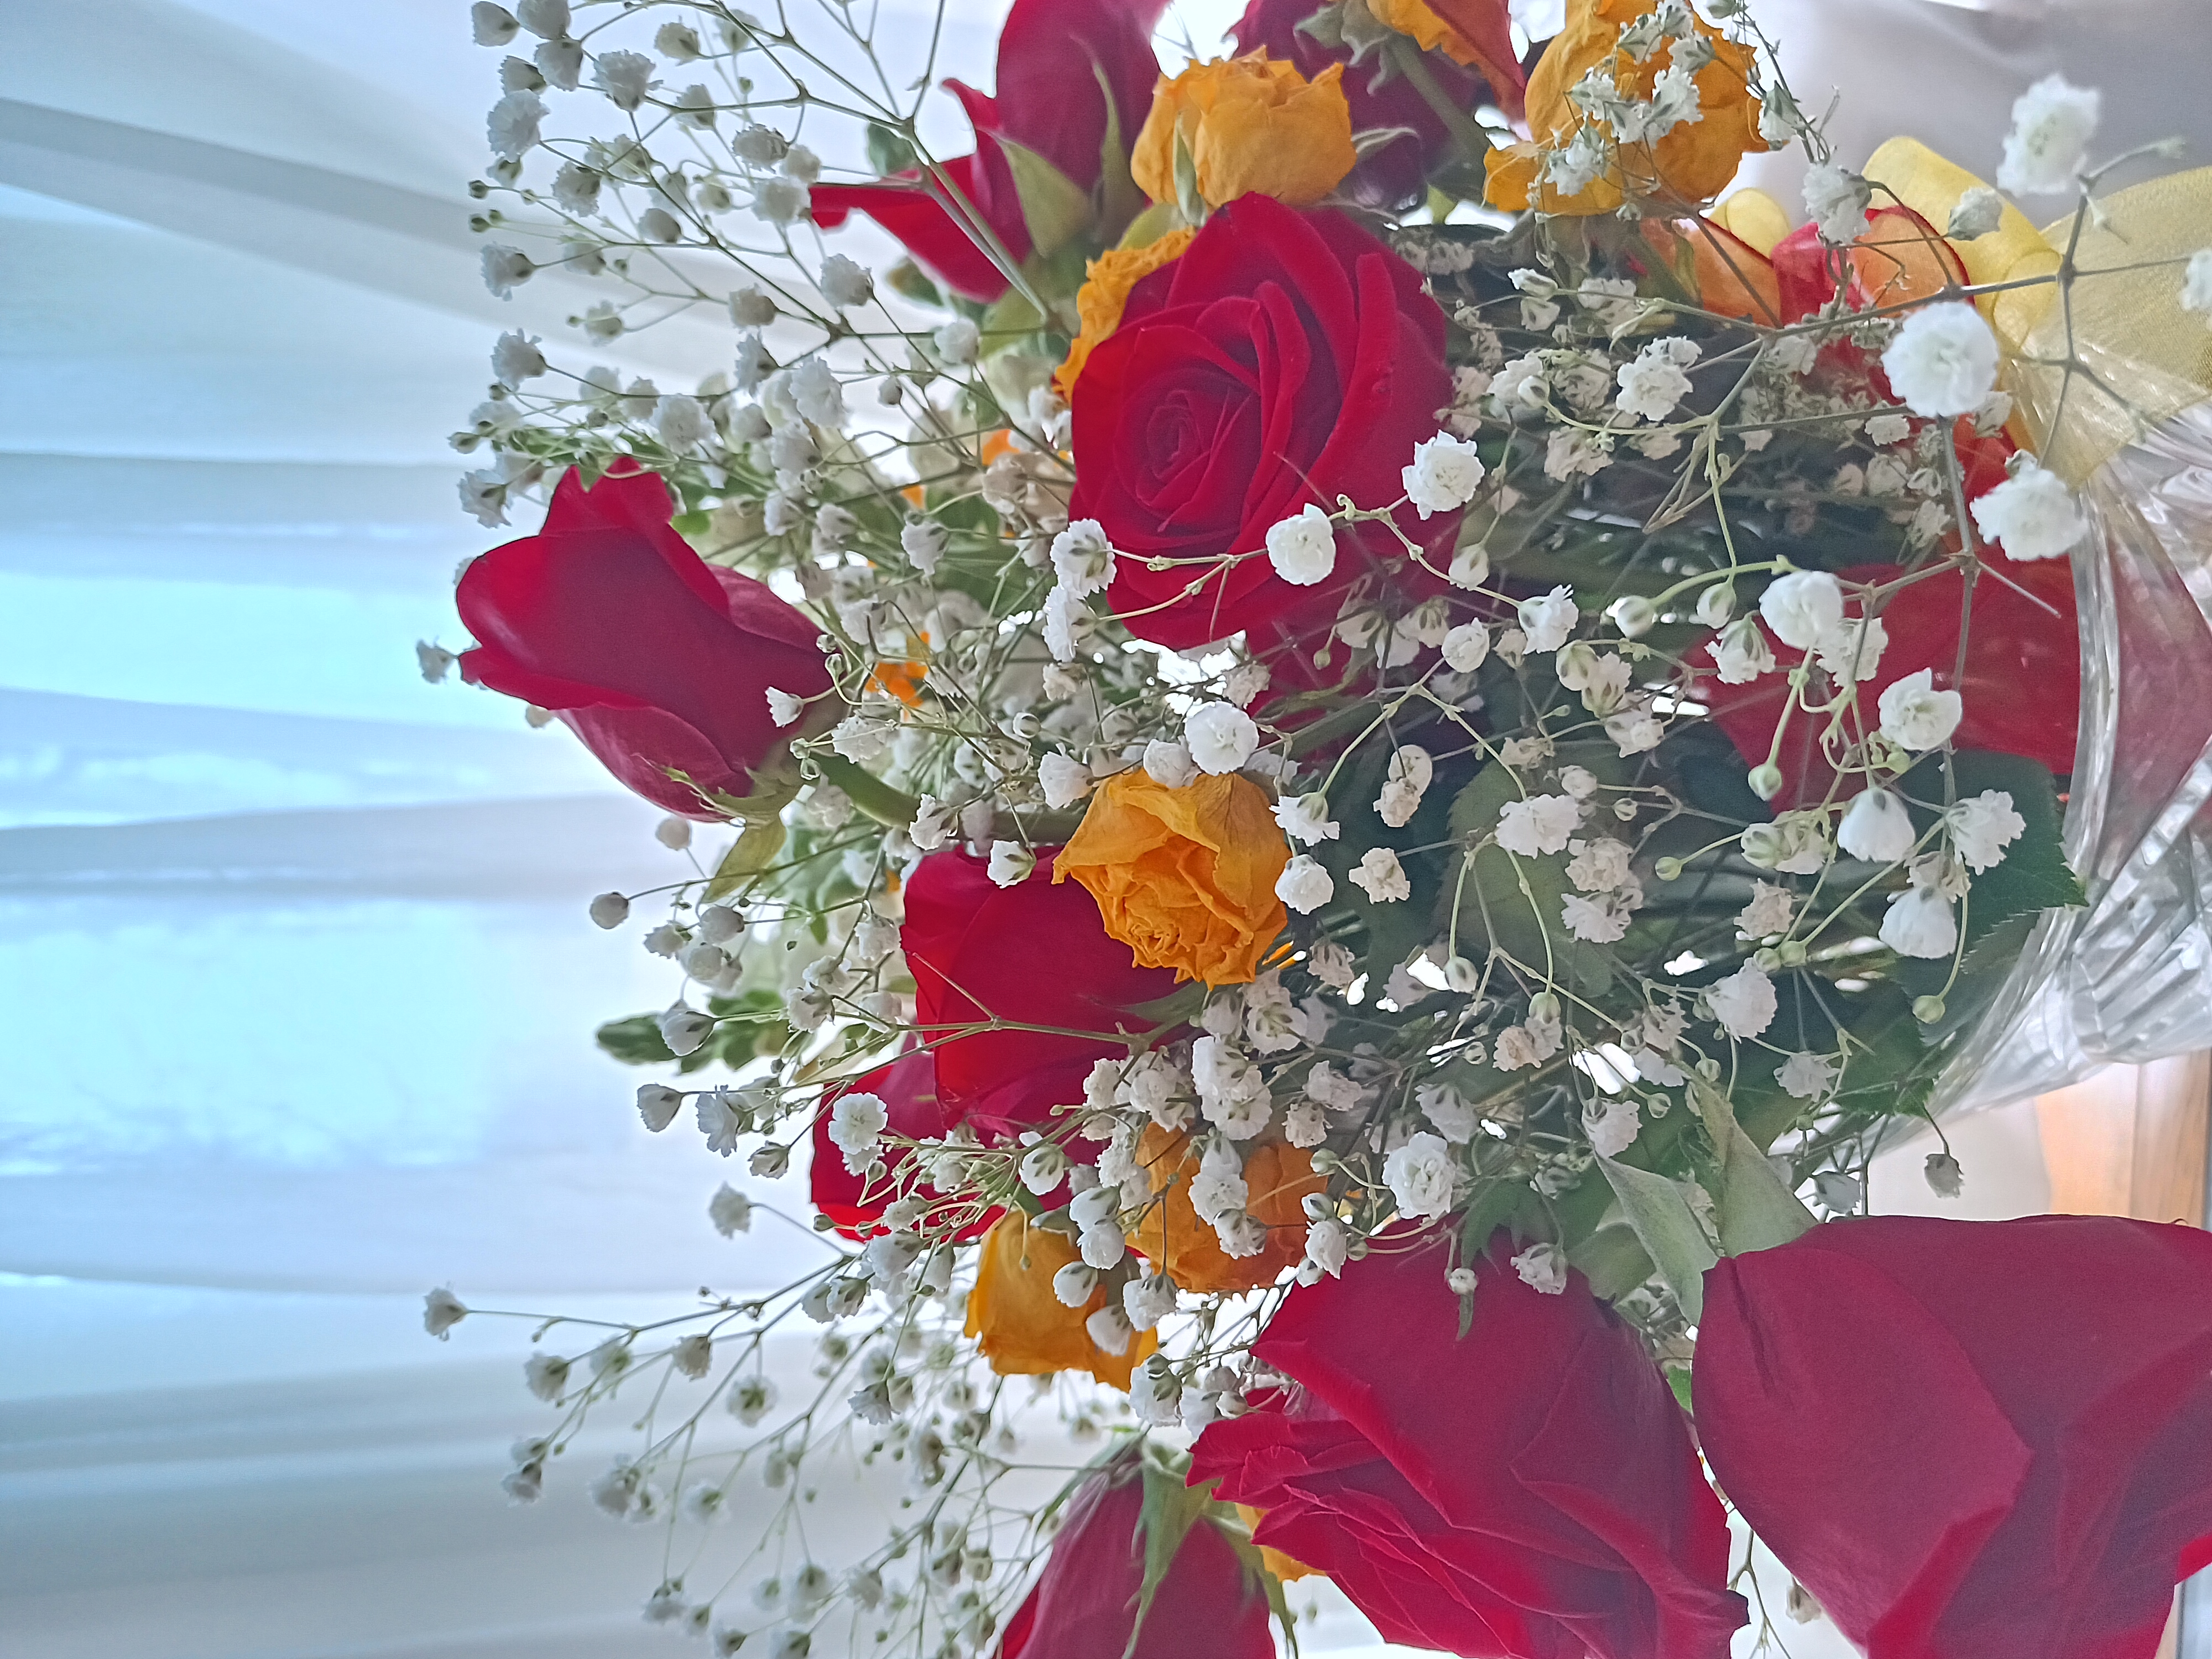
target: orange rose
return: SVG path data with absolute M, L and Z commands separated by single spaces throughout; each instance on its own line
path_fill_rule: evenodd
M 1208 207 L 1218 207 L 1247 194 L 1266 194 L 1294 207 L 1310 206 L 1328 194 L 1357 163 L 1349 106 L 1340 87 L 1344 65 L 1334 64 L 1310 83 L 1289 63 L 1271 61 L 1263 50 L 1238 58 L 1198 64 L 1160 84 L 1131 155 L 1131 176 L 1154 202 L 1178 203 L 1176 164 L 1178 144 L 1189 155 L 1198 192 Z
M 1130 292 L 1138 282 L 1181 255 L 1196 233 L 1191 228 L 1179 228 L 1139 246 L 1113 249 L 1087 264 L 1086 279 L 1075 298 L 1082 328 L 1054 378 L 1063 398 L 1072 398 L 1074 386 L 1091 352 L 1118 326 Z
M 1698 95 L 1698 119 L 1679 123 L 1654 143 L 1620 143 L 1605 121 L 1589 118 L 1569 95 L 1592 70 L 1609 72 L 1623 99 L 1648 102 L 1671 54 L 1663 46 L 1639 61 L 1620 44 L 1623 31 L 1655 9 L 1655 0 L 1568 0 L 1566 28 L 1548 45 L 1528 83 L 1527 112 L 1534 141 L 1492 150 L 1487 157 L 1487 198 L 1492 206 L 1516 210 L 1539 205 L 1545 213 L 1583 216 L 1613 212 L 1627 195 L 1659 198 L 1678 208 L 1713 198 L 1729 183 L 1743 155 L 1766 149 L 1757 131 L 1760 106 L 1749 89 L 1752 53 L 1692 14 L 1691 23 L 1712 50 L 1713 58 L 1692 76 Z M 1548 152 L 1569 143 L 1587 125 L 1592 126 L 1607 158 L 1603 172 L 1576 194 L 1564 195 L 1542 176 Z
M 1109 936 L 1132 947 L 1139 967 L 1174 967 L 1180 980 L 1200 980 L 1211 986 L 1250 982 L 1263 955 L 1282 931 L 1288 915 L 1273 887 L 1289 862 L 1290 850 L 1260 787 L 1240 775 L 1202 776 L 1182 788 L 1168 789 L 1136 768 L 1100 785 L 1079 830 L 1056 857 L 1053 880 L 1073 878 L 1093 895 Z
M 1075 1243 L 1059 1232 L 1031 1227 L 1018 1211 L 994 1223 L 981 1242 L 976 1283 L 969 1297 L 966 1334 L 976 1338 L 994 1371 L 1002 1376 L 1044 1375 L 1064 1370 L 1087 1370 L 1097 1381 L 1127 1392 L 1132 1370 L 1158 1346 L 1152 1333 L 1139 1334 L 1124 1354 L 1113 1355 L 1094 1344 L 1085 1326 L 1088 1316 L 1106 1305 L 1108 1292 L 1101 1287 L 1081 1309 L 1068 1309 L 1054 1295 L 1052 1280 L 1058 1269 L 1081 1258 Z
M 1214 1227 L 1199 1218 L 1189 1198 L 1190 1185 L 1201 1164 L 1188 1135 L 1152 1125 L 1145 1130 L 1138 1152 L 1152 1192 L 1162 1196 L 1145 1214 L 1128 1243 L 1183 1289 L 1202 1292 L 1245 1291 L 1273 1284 L 1285 1268 L 1295 1266 L 1304 1255 L 1307 1220 L 1301 1204 L 1305 1194 L 1325 1190 L 1326 1180 L 1314 1172 L 1308 1152 L 1280 1143 L 1261 1145 L 1246 1159 L 1243 1174 L 1248 1188 L 1247 1212 L 1270 1229 L 1267 1246 L 1255 1256 L 1232 1259 L 1222 1250 Z

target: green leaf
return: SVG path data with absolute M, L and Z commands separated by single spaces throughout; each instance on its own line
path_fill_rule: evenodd
M 1193 154 L 1183 134 L 1178 130 L 1175 137 L 1173 151 L 1173 174 L 1176 194 L 1176 204 L 1186 222 L 1194 225 L 1202 224 L 1206 219 L 1206 206 L 1198 185 Z
M 1146 210 L 1146 198 L 1133 182 L 1130 165 L 1130 141 L 1121 132 L 1119 105 L 1112 83 L 1102 65 L 1094 58 L 1091 66 L 1103 98 L 1107 120 L 1101 143 L 1101 169 L 1098 190 L 1098 222 L 1106 236 L 1113 237 Z
M 595 1035 L 599 1047 L 619 1062 L 630 1065 L 667 1064 L 676 1060 L 659 1031 L 655 1015 L 641 1014 L 601 1024 Z
M 918 153 L 904 136 L 881 123 L 871 122 L 867 127 L 866 143 L 868 159 L 878 175 L 886 177 L 915 170 L 921 165 Z
M 1722 1249 L 1730 1256 L 1771 1248 L 1793 1241 L 1816 1224 L 1815 1219 L 1741 1127 L 1731 1123 L 1717 1203 Z
M 750 878 L 768 866 L 785 843 L 787 830 L 781 817 L 771 817 L 747 823 L 720 862 L 704 894 L 705 902 L 712 902 L 739 890 Z
M 1595 1295 L 1608 1302 L 1616 1299 L 1645 1281 L 1653 1273 L 1655 1263 L 1632 1228 L 1617 1224 L 1601 1227 L 1568 1253 L 1569 1262 L 1585 1275 Z
M 1012 172 L 1032 246 L 1038 254 L 1050 255 L 1085 231 L 1093 221 L 1090 195 L 1037 152 L 1001 137 L 998 141 Z
M 692 510 L 676 514 L 672 518 L 671 526 L 678 533 L 688 537 L 702 534 L 708 530 L 712 522 L 712 514 L 706 510 Z
M 1557 976 L 1593 995 L 1600 995 L 1611 985 L 1611 969 L 1603 951 L 1572 938 L 1561 921 L 1561 902 L 1569 890 L 1563 856 L 1519 858 L 1490 841 L 1470 856 L 1471 869 L 1460 890 L 1458 932 L 1460 954 L 1478 961 L 1489 945 L 1502 949 L 1528 968 L 1540 971 L 1549 958 Z M 1523 793 L 1510 769 L 1494 763 L 1485 768 L 1453 800 L 1449 828 L 1456 840 L 1487 835 L 1495 830 L 1503 809 Z M 1613 769 L 1590 768 L 1607 782 Z
M 1702 1318 L 1702 1276 L 1718 1259 L 1679 1184 L 1669 1178 L 1600 1156 L 1597 1162 L 1620 1201 L 1626 1219 L 1692 1325 Z
M 902 296 L 920 304 L 936 308 L 945 308 L 947 303 L 942 293 L 933 281 L 911 258 L 901 258 L 884 272 L 885 285 Z

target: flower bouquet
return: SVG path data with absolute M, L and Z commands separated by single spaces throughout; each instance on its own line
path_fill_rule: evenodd
M 1569 0 L 1563 32 L 1532 46 L 1498 0 L 1252 0 L 1226 57 L 1163 76 L 1151 41 L 1162 0 L 1014 0 L 991 95 L 953 82 L 975 149 L 940 157 L 921 134 L 934 43 L 878 34 L 860 7 L 477 3 L 476 36 L 506 56 L 479 227 L 495 293 L 554 265 L 610 283 L 575 325 L 602 344 L 685 313 L 727 313 L 730 345 L 690 392 L 500 338 L 463 499 L 487 526 L 542 493 L 544 525 L 465 568 L 459 675 L 562 722 L 702 857 L 645 920 L 675 1000 L 601 1029 L 609 1052 L 654 1070 L 636 1105 L 769 1180 L 805 1164 L 819 1268 L 557 1358 L 558 1318 L 528 1382 L 561 1415 L 519 1447 L 509 1492 L 529 1499 L 591 1413 L 645 1394 L 641 1443 L 588 1487 L 609 1513 L 671 1528 L 671 1564 L 646 1613 L 738 1647 L 1024 1656 L 1268 1654 L 1290 1582 L 1323 1573 L 1391 1640 L 1466 1655 L 1718 1656 L 1750 1615 L 1720 1493 L 1850 1637 L 1875 1654 L 2149 1654 L 2175 1581 L 2212 1556 L 2212 1243 L 2197 1234 L 2084 1218 L 1984 1224 L 1866 1217 L 1869 1159 L 1966 1095 L 2087 911 L 2077 767 L 2086 633 L 2075 571 L 2130 565 L 2100 468 L 2192 400 L 2138 408 L 2122 340 L 2050 332 L 2102 273 L 2076 255 L 2114 210 L 2084 165 L 2096 98 L 2054 78 L 2022 99 L 2000 185 L 2076 198 L 2055 246 L 2004 196 L 1904 141 L 1860 165 L 1832 154 L 1737 0 Z M 897 1467 L 881 1538 L 819 1559 L 804 1528 L 819 1469 L 837 1459 Z M 1804 149 L 1808 223 L 1753 191 L 1713 204 L 1747 153 Z M 2109 257 L 2182 311 L 2212 308 L 2212 253 Z M 2080 438 L 2077 383 L 2122 410 L 2117 446 Z M 801 1398 L 779 1397 L 778 1337 L 814 1333 Z M 709 1213 L 726 1237 L 751 1227 L 757 1195 L 725 1184 Z M 846 251 L 857 215 L 904 250 L 879 270 Z M 765 1516 L 736 1550 L 694 1531 L 738 1510 Z M 590 914 L 619 929 L 638 896 L 606 893 Z

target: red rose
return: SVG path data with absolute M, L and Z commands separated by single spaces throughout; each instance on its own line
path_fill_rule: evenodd
M 646 471 L 610 474 L 588 489 L 573 468 L 559 482 L 543 530 L 493 550 L 471 563 L 458 586 L 457 610 L 480 644 L 459 658 L 463 678 L 555 712 L 623 784 L 665 811 L 709 822 L 721 816 L 701 801 L 700 790 L 749 796 L 755 770 L 782 747 L 787 735 L 773 722 L 765 692 L 770 688 L 811 698 L 831 689 L 814 623 L 750 576 L 705 563 L 670 526 L 671 500 L 659 477 Z
M 2147 1659 L 2157 1649 L 2175 1583 L 2212 1561 L 2212 1236 L 2190 1227 L 2070 1215 L 1986 1224 L 1892 1216 L 1824 1224 L 1787 1245 L 1724 1260 L 1708 1273 L 1693 1379 L 1698 1425 L 1717 1479 L 1756 1531 L 1871 1659 Z
M 1097 520 L 1121 556 L 1108 601 L 1137 636 L 1180 650 L 1247 630 L 1285 634 L 1333 619 L 1344 587 L 1358 573 L 1354 548 L 1403 568 L 1403 548 L 1382 525 L 1340 534 L 1336 577 L 1317 586 L 1295 586 L 1277 577 L 1264 554 L 1234 563 L 1192 563 L 1261 552 L 1267 529 L 1315 501 L 1333 511 L 1340 493 L 1370 508 L 1399 501 L 1416 443 L 1434 435 L 1452 393 L 1443 353 L 1446 319 L 1411 267 L 1346 217 L 1333 212 L 1299 213 L 1267 197 L 1245 196 L 1213 215 L 1182 255 L 1133 287 L 1118 328 L 1092 351 L 1073 392 L 1073 447 L 1079 464 L 1070 516 Z M 1423 521 L 1407 507 L 1398 516 L 1407 535 L 1447 560 L 1460 515 L 1444 513 Z M 1146 568 L 1156 556 L 1184 562 L 1161 572 Z
M 938 165 L 1018 261 L 1028 258 L 1032 245 L 1003 140 L 1042 156 L 1081 190 L 1091 191 L 1101 179 L 1109 108 L 1097 78 L 1102 73 L 1111 88 L 1121 149 L 1125 153 L 1145 120 L 1159 69 L 1149 40 L 1166 0 L 1016 0 L 1000 33 L 995 98 L 951 80 L 944 84 L 959 99 L 975 131 L 976 152 Z M 851 210 L 864 211 L 880 223 L 950 288 L 970 298 L 988 301 L 1007 291 L 1007 279 L 950 210 L 945 194 L 916 171 L 868 185 L 816 185 L 811 192 L 812 218 L 825 229 L 842 225 Z M 1122 227 L 1101 227 L 1110 237 Z
M 1149 1030 L 1153 1023 L 1127 1011 L 1171 994 L 1176 981 L 1172 969 L 1139 968 L 1130 947 L 1107 936 L 1095 900 L 1076 883 L 1053 884 L 1053 852 L 1040 853 L 1033 875 L 1009 889 L 991 883 L 984 860 L 950 848 L 926 857 L 906 886 L 902 945 L 916 986 L 916 1024 L 936 1054 L 937 1085 L 948 1125 L 967 1121 L 986 1133 L 1010 1133 L 1047 1122 L 1052 1107 L 1081 1103 L 1085 1077 L 1097 1059 L 1128 1053 L 1125 1045 L 1065 1033 Z M 1009 1023 L 1002 1030 L 970 1030 L 994 1018 Z
M 1354 132 L 1408 128 L 1415 137 L 1398 139 L 1364 157 L 1346 182 L 1351 194 L 1381 204 L 1395 204 L 1419 196 L 1430 166 L 1450 147 L 1451 137 L 1442 118 L 1407 77 L 1398 74 L 1376 85 L 1385 65 L 1374 53 L 1362 65 L 1352 65 L 1347 50 L 1329 48 L 1298 27 L 1318 9 L 1313 0 L 1252 0 L 1231 32 L 1238 55 L 1264 49 L 1273 59 L 1291 61 L 1309 82 L 1334 64 L 1347 64 L 1341 85 L 1347 100 Z M 1453 104 L 1465 111 L 1492 100 L 1516 119 L 1522 113 L 1526 78 L 1510 46 L 1510 17 L 1504 0 L 1428 0 L 1431 9 L 1491 61 L 1482 68 L 1463 67 L 1440 52 L 1426 53 L 1423 64 Z
M 1554 1296 L 1533 1290 L 1493 1254 L 1478 1261 L 1471 1328 L 1459 1337 L 1460 1301 L 1446 1285 L 1443 1242 L 1401 1234 L 1332 1279 L 1293 1290 L 1255 1347 L 1258 1358 L 1304 1386 L 1301 1393 L 1262 1397 L 1248 1414 L 1208 1426 L 1193 1450 L 1192 1482 L 1219 1478 L 1218 1497 L 1264 1510 L 1254 1539 L 1329 1575 L 1389 1640 L 1502 1659 L 1723 1659 L 1746 1607 L 1727 1588 L 1730 1549 L 1721 1505 L 1702 1477 L 1681 1411 L 1634 1333 L 1595 1300 L 1578 1273 Z
M 1144 1475 L 1131 1457 L 1095 1473 L 1072 1498 L 1042 1577 L 1006 1626 L 999 1659 L 1185 1659 L 1200 1651 L 1208 1659 L 1274 1659 L 1267 1601 L 1224 1535 L 1203 1515 L 1192 1522 L 1154 1593 L 1133 1648 L 1130 1644 L 1145 1568 Z
M 889 1135 L 909 1140 L 942 1139 L 949 1126 L 936 1091 L 934 1055 L 916 1046 L 890 1062 L 824 1094 L 811 1132 L 810 1195 L 817 1211 L 833 1222 L 837 1233 L 857 1241 L 881 1233 L 884 1212 L 899 1191 L 899 1176 L 912 1154 L 903 1146 L 886 1146 L 883 1152 L 884 1170 L 872 1178 L 852 1173 L 829 1133 L 831 1109 L 839 1097 L 852 1092 L 872 1093 L 885 1103 Z M 955 1237 L 964 1240 L 980 1237 L 1002 1212 L 992 1208 L 958 1229 Z M 934 1194 L 934 1188 L 921 1188 L 923 1194 Z

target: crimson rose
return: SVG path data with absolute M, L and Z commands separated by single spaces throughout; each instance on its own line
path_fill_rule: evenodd
M 1451 144 L 1451 134 L 1438 112 L 1402 73 L 1383 79 L 1386 65 L 1379 54 L 1370 53 L 1363 64 L 1351 65 L 1349 51 L 1325 46 L 1301 27 L 1318 9 L 1312 0 L 1252 0 L 1231 31 L 1238 55 L 1264 49 L 1271 58 L 1291 62 L 1310 82 L 1336 62 L 1347 64 L 1341 83 L 1355 132 L 1407 128 L 1411 133 L 1364 155 L 1346 182 L 1350 192 L 1364 201 L 1389 205 L 1413 199 L 1424 190 L 1428 168 Z M 1512 49 L 1506 0 L 1428 0 L 1429 8 L 1488 62 L 1467 68 L 1438 51 L 1425 54 L 1423 64 L 1455 106 L 1467 111 L 1490 100 L 1516 118 L 1522 115 L 1526 78 Z
M 1267 1601 L 1224 1535 L 1203 1515 L 1192 1522 L 1155 1590 L 1133 1647 L 1129 1646 L 1146 1566 L 1143 1476 L 1133 1458 L 1124 1458 L 1093 1474 L 1073 1497 L 1041 1578 L 1008 1623 L 999 1659 L 1184 1659 L 1200 1651 L 1209 1659 L 1274 1659 Z
M 1891 1216 L 1826 1223 L 1784 1246 L 1723 1260 L 1707 1273 L 1694 1376 L 1697 1422 L 1717 1479 L 1753 1528 L 1869 1659 L 2147 1659 L 2158 1647 L 2175 1583 L 2212 1562 L 2212 1235 L 2184 1226 L 2070 1215 L 1990 1223 Z
M 1033 250 L 1006 146 L 1016 146 L 1041 156 L 1083 191 L 1092 191 L 1101 179 L 1109 107 L 1098 77 L 1112 88 L 1112 110 L 1124 153 L 1144 123 L 1159 70 L 1149 39 L 1167 0 L 1016 0 L 1000 31 L 994 97 L 951 80 L 944 84 L 960 101 L 975 131 L 975 153 L 938 163 L 939 170 L 1019 262 Z M 945 190 L 917 168 L 870 185 L 818 185 L 811 191 L 811 216 L 823 228 L 837 228 L 855 210 L 872 216 L 951 289 L 986 302 L 1006 292 L 1007 278 L 951 210 Z M 1110 238 L 1122 228 L 1116 224 L 1100 228 Z
M 611 472 L 589 489 L 573 468 L 560 481 L 542 531 L 493 550 L 469 564 L 457 591 L 458 612 L 480 643 L 459 658 L 463 678 L 553 711 L 623 785 L 667 811 L 710 822 L 720 817 L 699 792 L 749 796 L 755 771 L 785 744 L 767 702 L 769 688 L 810 698 L 831 689 L 815 623 L 750 576 L 706 563 L 671 526 L 671 501 L 660 478 L 648 471 Z
M 1403 548 L 1383 525 L 1340 533 L 1336 579 L 1313 587 L 1284 582 L 1264 555 L 1216 564 L 1233 554 L 1261 555 L 1267 529 L 1314 502 L 1333 512 L 1340 493 L 1370 508 L 1399 501 L 1416 444 L 1435 434 L 1452 389 L 1443 355 L 1446 319 L 1412 267 L 1349 219 L 1334 211 L 1299 212 L 1263 196 L 1245 196 L 1212 216 L 1182 254 L 1132 288 L 1118 327 L 1091 352 L 1072 392 L 1073 442 L 1079 465 L 1070 516 L 1097 520 L 1120 555 L 1108 602 L 1137 636 L 1182 650 L 1247 630 L 1283 636 L 1334 618 L 1344 587 L 1358 572 L 1355 549 L 1403 566 Z M 1460 514 L 1448 512 L 1422 521 L 1409 506 L 1398 514 L 1402 530 L 1447 562 Z M 1146 562 L 1161 556 L 1184 562 L 1155 572 Z
M 1128 1054 L 1125 1044 L 1066 1033 L 1150 1030 L 1154 1023 L 1127 1011 L 1171 994 L 1176 982 L 1173 969 L 1137 967 L 1131 947 L 1107 936 L 1095 901 L 1079 884 L 1052 883 L 1053 851 L 1040 852 L 1034 873 L 1009 889 L 990 881 L 985 860 L 950 847 L 924 859 L 904 889 L 906 912 L 901 942 L 916 986 L 916 1023 L 935 1054 L 937 1088 L 948 1126 L 968 1121 L 981 1132 L 1010 1134 L 1045 1122 L 1053 1107 L 1082 1103 L 1085 1079 L 1097 1059 Z M 1007 1030 L 973 1030 L 994 1018 L 1007 1022 Z
M 1579 1273 L 1556 1295 L 1531 1289 L 1493 1252 L 1477 1261 L 1471 1327 L 1460 1337 L 1461 1301 L 1446 1285 L 1443 1240 L 1401 1232 L 1333 1279 L 1293 1290 L 1255 1347 L 1258 1358 L 1304 1387 L 1260 1398 L 1249 1413 L 1208 1426 L 1193 1450 L 1192 1482 L 1219 1478 L 1218 1497 L 1264 1510 L 1254 1539 L 1329 1575 L 1389 1640 L 1499 1659 L 1723 1659 L 1745 1603 L 1726 1588 L 1730 1547 L 1720 1504 L 1703 1479 L 1681 1411 L 1634 1333 L 1595 1300 Z

